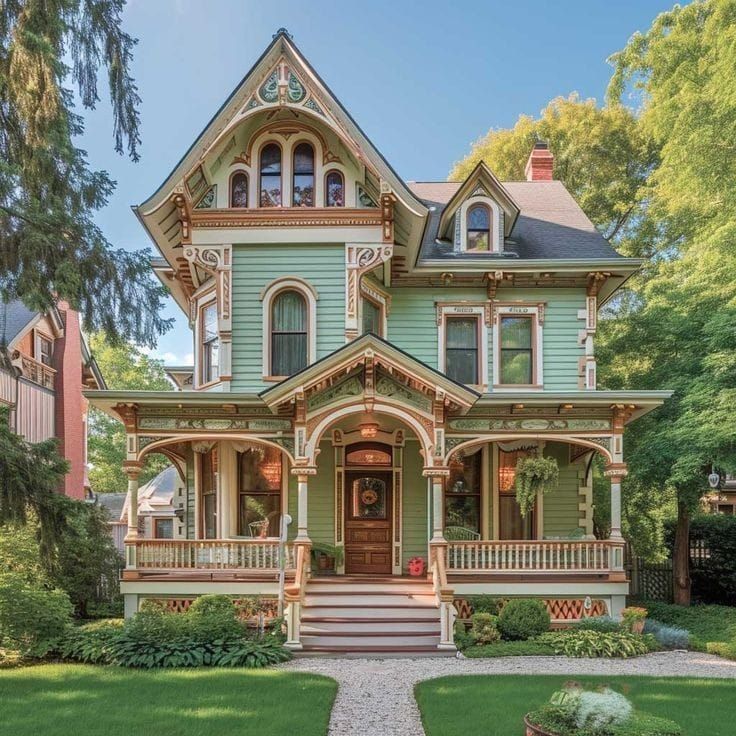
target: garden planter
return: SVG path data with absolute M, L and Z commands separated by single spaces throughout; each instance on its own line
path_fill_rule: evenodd
M 425 563 L 424 559 L 420 558 L 411 558 L 408 563 L 408 571 L 410 576 L 417 577 L 422 577 L 425 573 Z
M 524 717 L 524 721 L 526 729 L 525 732 L 525 736 L 556 736 L 556 734 L 546 731 L 530 722 L 528 715 Z
M 631 623 L 631 631 L 632 633 L 641 635 L 643 632 L 645 621 L 643 620 L 638 620 Z

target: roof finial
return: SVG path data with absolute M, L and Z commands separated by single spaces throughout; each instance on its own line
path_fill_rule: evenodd
M 279 36 L 284 36 L 288 38 L 289 40 L 293 40 L 293 36 L 288 31 L 285 27 L 280 27 L 277 31 L 271 38 L 275 39 Z

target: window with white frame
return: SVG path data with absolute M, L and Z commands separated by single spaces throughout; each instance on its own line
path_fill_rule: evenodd
M 468 385 L 483 387 L 488 384 L 488 341 L 487 332 L 489 309 L 487 303 L 477 304 L 437 304 L 438 316 L 438 361 L 440 370 L 455 381 Z
M 52 356 L 53 344 L 51 339 L 37 332 L 35 334 L 35 358 L 41 363 L 47 366 L 51 366 Z
M 202 307 L 200 322 L 200 348 L 201 382 L 204 384 L 212 382 L 219 378 L 219 349 L 220 345 L 218 328 L 217 307 L 214 301 Z
M 543 341 L 542 335 L 544 316 L 544 304 L 536 305 L 499 305 L 495 306 L 494 339 L 494 386 L 499 388 L 510 387 L 540 388 L 543 383 L 542 345 Z
M 464 201 L 456 213 L 455 252 L 483 255 L 491 253 L 500 253 L 503 249 L 503 223 L 504 213 L 495 200 L 485 194 L 478 194 Z

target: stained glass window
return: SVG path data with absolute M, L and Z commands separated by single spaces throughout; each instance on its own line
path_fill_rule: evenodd
M 447 376 L 460 383 L 469 384 L 478 384 L 478 319 L 474 317 L 447 317 L 446 322 L 445 372 Z
M 273 299 L 271 326 L 271 373 L 275 376 L 290 376 L 307 366 L 307 305 L 304 296 L 297 291 L 288 290 L 280 293 Z
M 343 207 L 345 204 L 344 180 L 342 174 L 338 171 L 331 171 L 326 175 L 325 190 L 326 207 Z
M 468 209 L 466 222 L 467 230 L 467 239 L 466 252 L 485 252 L 490 250 L 490 211 L 487 205 L 477 204 L 472 206 Z
M 237 172 L 232 176 L 230 184 L 230 207 L 235 208 L 248 208 L 248 180 L 247 175 L 243 172 Z
M 314 149 L 310 144 L 305 142 L 297 145 L 294 150 L 293 161 L 293 183 L 292 192 L 293 206 L 310 207 L 314 206 Z
M 532 318 L 528 316 L 503 316 L 501 320 L 500 337 L 500 384 L 514 384 L 528 385 L 533 383 L 533 377 Z
M 352 519 L 386 519 L 388 511 L 387 498 L 387 486 L 384 480 L 374 477 L 363 477 L 353 481 L 351 490 L 352 500 Z
M 260 181 L 260 207 L 270 207 L 281 206 L 282 201 L 281 186 L 281 149 L 277 144 L 273 143 L 267 145 L 262 149 L 261 156 Z

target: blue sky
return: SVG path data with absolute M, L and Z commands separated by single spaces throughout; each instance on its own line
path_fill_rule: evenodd
M 158 186 L 282 25 L 289 29 L 300 49 L 404 180 L 445 179 L 453 163 L 467 152 L 471 143 L 489 129 L 511 126 L 520 114 L 536 115 L 551 98 L 575 91 L 601 101 L 611 72 L 605 58 L 622 47 L 635 31 L 648 29 L 653 18 L 674 3 L 655 0 L 535 0 L 458 2 L 383 0 L 361 3 L 230 0 L 130 0 L 124 14 L 125 30 L 139 39 L 133 69 L 142 99 L 142 159 L 135 164 L 113 152 L 110 115 L 105 100 L 87 116 L 87 131 L 79 144 L 88 151 L 92 167 L 106 169 L 117 183 L 117 190 L 97 219 L 112 244 L 133 250 L 151 245 L 129 206 L 144 201 Z M 165 314 L 176 317 L 176 328 L 161 337 L 156 354 L 170 364 L 191 361 L 191 338 L 185 319 L 170 299 Z

